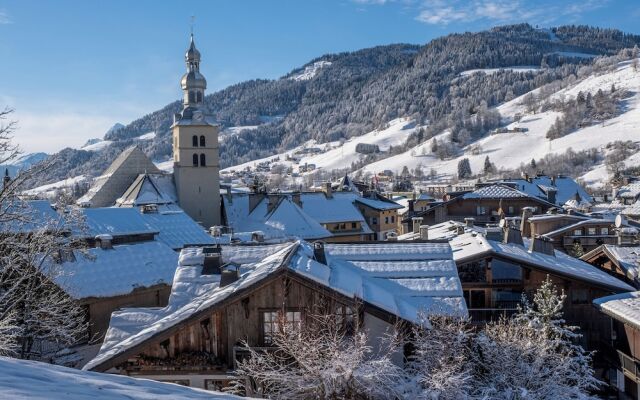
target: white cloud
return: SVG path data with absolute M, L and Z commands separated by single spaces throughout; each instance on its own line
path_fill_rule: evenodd
M 603 7 L 609 0 L 600 1 L 590 0 L 560 5 L 553 3 L 544 4 L 540 2 L 534 2 L 518 0 L 452 0 L 448 1 L 438 0 L 426 0 L 421 3 L 419 13 L 415 19 L 421 22 L 434 25 L 446 25 L 451 23 L 460 22 L 488 21 L 502 23 L 527 21 L 541 23 L 550 23 L 562 17 L 576 17 L 583 13 Z
M 3 24 L 8 24 L 12 23 L 12 21 L 9 16 L 7 12 L 3 10 L 0 10 L 0 25 Z

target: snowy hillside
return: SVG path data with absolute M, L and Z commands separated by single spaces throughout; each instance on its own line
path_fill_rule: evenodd
M 247 168 L 254 169 L 263 163 L 276 163 L 293 168 L 293 172 L 299 172 L 307 166 L 313 165 L 314 169 L 321 169 L 328 170 L 350 168 L 353 163 L 362 159 L 364 155 L 356 151 L 357 145 L 376 145 L 380 152 L 388 151 L 391 146 L 397 146 L 403 144 L 407 139 L 417 128 L 414 122 L 408 119 L 401 118 L 389 122 L 387 128 L 380 130 L 375 130 L 358 137 L 354 137 L 342 142 L 339 141 L 319 144 L 314 141 L 310 141 L 289 151 L 270 157 L 253 161 L 224 169 L 223 172 L 243 170 Z
M 306 66 L 302 72 L 293 75 L 288 78 L 297 81 L 302 81 L 309 80 L 316 76 L 319 70 L 332 64 L 330 61 L 316 61 L 312 65 Z
M 84 400 L 88 399 L 97 400 L 163 400 L 186 399 L 239 399 L 240 397 L 221 393 L 190 388 L 174 384 L 102 373 L 82 371 L 41 362 L 20 360 L 6 357 L 0 357 L 0 398 L 16 400 L 50 400 L 54 399 L 77 400 Z
M 553 140 L 546 139 L 546 133 L 560 113 L 551 111 L 534 114 L 527 114 L 522 103 L 524 95 L 497 107 L 505 122 L 513 121 L 517 113 L 523 116 L 519 122 L 508 123 L 507 128 L 525 128 L 527 132 L 513 132 L 490 135 L 479 140 L 466 147 L 463 155 L 449 160 L 440 160 L 430 152 L 430 140 L 413 148 L 404 153 L 373 163 L 363 168 L 364 171 L 375 173 L 385 170 L 400 171 L 404 166 L 415 168 L 420 165 L 428 172 L 431 168 L 441 173 L 455 175 L 457 171 L 457 163 L 463 158 L 469 158 L 474 173 L 482 170 L 484 161 L 487 156 L 499 167 L 511 169 L 516 168 L 522 163 L 528 163 L 532 158 L 539 159 L 548 154 L 560 154 L 571 148 L 576 151 L 594 148 L 602 149 L 609 143 L 619 140 L 640 141 L 640 73 L 631 67 L 631 62 L 622 62 L 614 72 L 590 76 L 565 89 L 559 91 L 551 97 L 574 98 L 580 91 L 595 94 L 598 90 L 609 91 L 613 83 L 617 89 L 627 89 L 633 96 L 625 100 L 625 109 L 622 114 L 601 124 L 585 127 L 563 137 Z M 591 185 L 597 184 L 607 175 L 604 166 L 600 165 L 583 177 Z M 632 156 L 626 164 L 633 165 L 640 161 L 640 157 Z M 478 144 L 481 151 L 477 152 Z
M 46 159 L 49 155 L 45 153 L 40 152 L 36 153 L 31 153 L 23 154 L 19 156 L 13 160 L 4 165 L 0 165 L 1 172 L 4 173 L 5 168 L 8 171 L 10 176 L 13 177 L 22 169 L 27 169 L 33 165 L 38 163 Z

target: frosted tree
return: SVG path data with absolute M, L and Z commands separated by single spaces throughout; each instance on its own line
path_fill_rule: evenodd
M 62 281 L 60 263 L 67 257 L 71 257 L 74 249 L 82 250 L 84 244 L 69 233 L 82 230 L 82 221 L 77 210 L 72 210 L 50 220 L 34 209 L 18 195 L 22 190 L 24 183 L 49 165 L 44 163 L 21 172 L 13 179 L 5 179 L 0 195 L 0 353 L 25 358 L 40 357 L 49 349 L 56 349 L 80 341 L 87 332 L 81 307 L 57 285 Z M 19 154 L 19 149 L 12 142 L 12 133 L 16 124 L 7 120 L 12 110 L 4 110 L 0 115 L 0 157 L 6 162 L 12 160 Z
M 464 179 L 468 178 L 472 176 L 472 172 L 469 160 L 468 158 L 464 158 L 458 162 L 457 170 L 458 178 L 460 179 Z
M 490 160 L 489 156 L 486 156 L 484 163 L 484 168 L 483 166 L 484 174 L 487 175 L 494 174 L 496 170 L 495 166 Z
M 468 320 L 454 317 L 434 316 L 428 317 L 429 325 L 424 324 L 427 319 L 426 315 L 421 315 L 419 324 L 414 327 L 412 333 L 413 354 L 409 358 L 407 369 L 415 384 L 413 393 L 406 394 L 411 398 L 448 400 L 468 398 L 470 394 L 469 390 L 473 379 L 473 368 L 471 351 L 474 335 Z M 428 329 L 423 327 L 431 325 Z
M 474 342 L 475 348 L 473 352 L 476 366 L 475 395 L 485 398 L 500 399 L 584 399 L 591 398 L 589 393 L 598 388 L 599 382 L 594 376 L 594 372 L 591 366 L 591 355 L 574 342 L 579 336 L 575 327 L 566 325 L 562 311 L 565 295 L 557 293 L 551 281 L 548 277 L 535 295 L 532 303 L 525 299 L 520 313 L 510 320 L 501 320 L 487 325 Z
M 237 373 L 241 376 L 249 378 L 236 381 L 231 391 L 241 393 L 254 391 L 263 396 L 276 399 L 377 399 L 400 398 L 406 381 L 405 370 L 392 362 L 392 355 L 400 350 L 398 341 L 392 336 L 381 339 L 382 345 L 376 351 L 371 347 L 368 332 L 360 329 L 357 321 L 351 325 L 353 332 L 344 325 L 344 319 L 337 315 L 309 315 L 302 325 L 296 326 L 280 320 L 272 338 L 273 349 L 266 351 L 254 349 L 248 343 L 244 343 L 245 348 L 249 353 L 249 358 L 238 363 Z

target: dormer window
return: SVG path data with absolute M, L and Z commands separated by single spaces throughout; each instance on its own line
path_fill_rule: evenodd
M 192 140 L 192 147 L 198 147 L 198 137 L 195 135 L 193 135 Z

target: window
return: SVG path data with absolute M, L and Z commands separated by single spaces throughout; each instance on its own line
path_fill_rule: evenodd
M 385 216 L 385 224 L 389 224 L 389 217 L 387 216 Z
M 198 166 L 198 156 L 197 154 L 193 154 L 193 158 L 192 156 L 193 162 L 193 166 L 196 167 Z
M 281 313 L 278 311 L 264 311 L 262 314 L 262 323 L 263 345 L 269 345 L 273 344 L 273 336 L 281 321 Z M 284 314 L 284 322 L 287 326 L 287 328 L 300 329 L 302 322 L 302 311 L 286 311 Z
M 345 331 L 345 332 L 352 333 L 355 326 L 355 314 L 353 308 L 342 304 L 338 304 L 336 308 L 336 321 L 339 327 Z
M 205 137 L 204 135 L 201 135 L 199 141 L 200 147 L 204 147 L 206 146 L 206 142 Z
M 395 223 L 395 216 L 391 216 L 391 223 Z
M 582 234 L 582 229 L 575 229 L 574 232 L 574 236 L 581 236 Z
M 346 229 L 346 224 L 342 223 L 340 224 L 339 225 L 339 229 L 344 230 Z
M 479 289 L 475 290 L 463 290 L 463 296 L 466 302 L 469 309 L 473 309 L 484 308 L 486 307 L 485 297 L 485 293 L 484 289 Z
M 512 206 L 508 206 L 508 214 L 513 215 L 515 211 L 514 207 Z
M 601 227 L 600 233 L 601 231 L 601 235 L 608 235 L 609 233 L 609 229 L 607 227 L 603 227 L 602 229 Z
M 588 235 L 595 235 L 597 234 L 597 230 L 594 226 L 593 228 L 588 228 Z
M 206 166 L 206 158 L 205 154 L 200 154 L 200 166 Z
M 487 212 L 486 207 L 482 206 L 477 206 L 477 215 L 486 215 Z
M 588 293 L 588 289 L 574 289 L 572 290 L 571 291 L 571 302 L 574 304 L 590 304 Z
M 356 222 L 352 222 L 351 224 L 351 228 L 354 229 L 358 228 L 357 227 L 357 223 Z
M 199 92 L 198 90 L 196 97 L 196 101 L 198 102 L 202 102 L 203 98 L 202 97 L 202 92 Z
M 522 270 L 519 265 L 498 259 L 494 259 L 491 264 L 492 276 L 492 282 L 496 283 L 517 282 L 522 281 Z
M 189 103 L 194 103 L 196 101 L 195 98 L 195 92 L 191 91 L 190 90 L 188 95 Z
M 375 225 L 379 224 L 378 223 L 377 217 L 371 217 L 371 224 Z
M 193 135 L 192 138 L 192 147 L 198 147 L 198 139 L 196 135 Z

